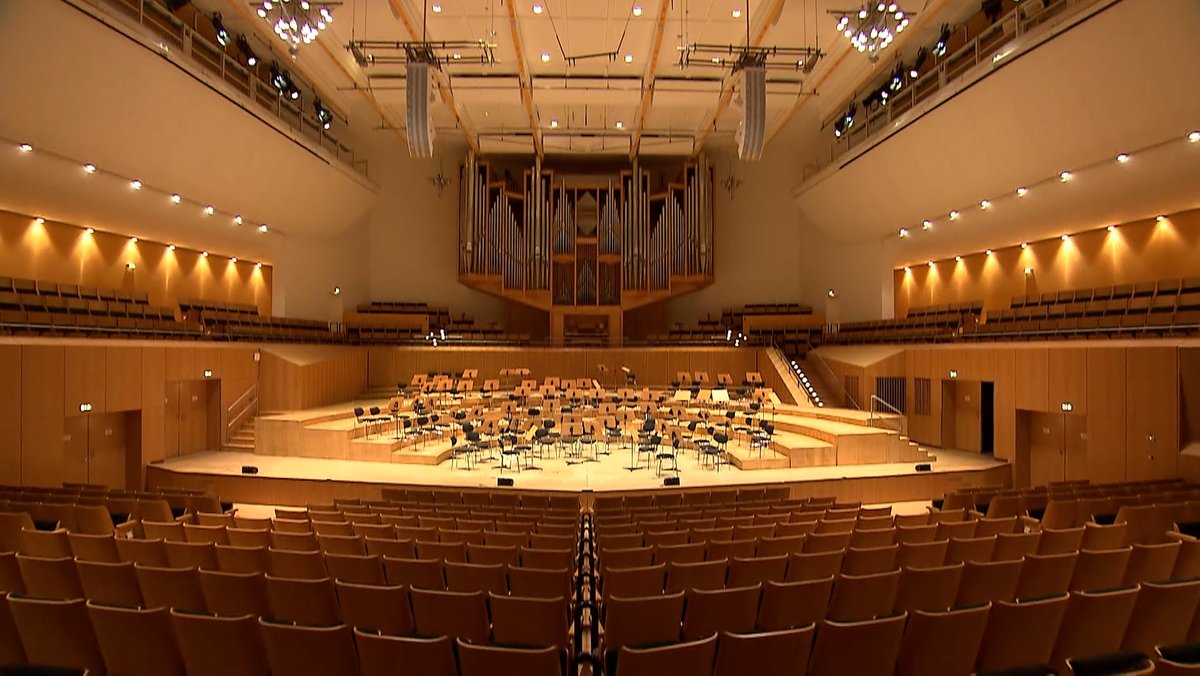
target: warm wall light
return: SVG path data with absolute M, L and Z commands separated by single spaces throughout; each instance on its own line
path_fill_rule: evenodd
M 948 374 L 950 379 L 956 379 L 958 378 L 958 374 L 957 370 L 951 369 Z
M 236 264 L 238 261 L 239 260 L 235 257 L 231 257 L 230 259 L 230 263 L 232 264 Z
M 551 57 L 549 53 L 545 52 L 544 52 L 540 54 L 540 58 L 542 62 L 549 62 Z
M 1119 163 L 1125 163 L 1130 160 L 1130 156 L 1125 153 L 1121 153 L 1116 156 L 1116 161 Z
M 263 223 L 258 226 L 258 230 L 260 233 L 264 233 L 268 232 L 269 229 L 267 224 Z
M 87 173 L 91 174 L 96 172 L 97 169 L 95 165 L 90 163 L 88 163 L 83 165 L 83 170 Z
M 210 216 L 214 214 L 215 213 L 215 209 L 213 206 L 209 205 L 204 208 L 204 211 L 205 215 L 209 215 Z
M 904 272 L 909 273 L 910 271 L 910 267 L 906 265 L 906 266 L 903 267 Z
M 1015 194 L 1019 197 L 1025 197 L 1028 193 L 1028 189 L 1024 187 L 1018 187 Z
M 962 259 L 961 255 L 956 255 L 955 257 L 955 261 L 957 262 L 961 262 L 962 260 Z
M 904 238 L 908 237 L 909 233 L 908 229 L 906 228 L 900 228 L 898 231 L 898 236 L 902 238 Z
M 635 5 L 632 9 L 632 14 L 636 17 L 640 17 L 643 11 L 641 6 Z
M 1200 131 L 1191 131 L 1187 137 L 1189 141 L 1193 143 L 1200 142 Z
M 1106 227 L 1106 231 L 1111 233 L 1115 231 L 1116 230 L 1116 226 L 1114 225 L 1110 225 Z
M 1062 171 L 1059 176 L 1062 182 L 1067 182 L 1072 178 L 1072 174 L 1068 171 Z
M 1033 268 L 1028 266 L 1024 268 L 1024 274 L 1027 275 L 1031 275 L 1033 272 Z
M 628 64 L 633 62 L 634 58 L 632 54 L 625 54 L 624 58 L 624 62 Z
M 261 262 L 256 262 L 255 267 L 256 269 L 260 269 L 263 267 L 263 263 Z
M 331 291 L 332 295 L 337 296 L 341 295 L 342 291 L 340 287 L 341 286 L 334 286 Z
M 83 413 L 90 412 L 93 408 L 91 403 L 87 402 L 79 404 L 79 411 Z
M 1028 243 L 1026 242 L 1022 242 L 1020 246 L 1021 249 L 1024 250 L 1028 248 Z
M 827 297 L 831 299 L 836 298 L 836 293 L 834 289 L 831 288 L 827 290 Z
M 990 201 L 985 199 L 980 202 L 980 205 L 981 209 L 986 210 L 990 208 L 991 207 L 991 203 Z
M 935 266 L 935 262 L 933 261 L 928 261 L 927 266 L 931 268 Z
M 922 223 L 922 229 L 927 231 L 927 230 L 931 229 L 933 224 L 930 220 L 923 220 Z
M 90 227 L 85 228 L 85 233 L 89 235 L 93 235 L 95 232 L 94 228 Z
M 957 220 L 959 216 L 959 212 L 956 210 L 951 210 L 953 211 L 949 212 L 949 216 L 950 220 Z
M 34 219 L 34 222 L 39 225 L 44 225 L 46 220 L 42 217 L 38 217 Z
M 243 217 L 240 215 L 234 215 L 233 220 L 234 224 L 239 226 L 243 224 Z
M 209 255 L 208 251 L 202 251 L 201 254 L 201 256 L 205 258 L 209 257 Z
M 1064 234 L 1061 236 L 1061 240 L 1065 242 L 1066 241 L 1070 240 L 1070 235 L 1068 234 Z
M 1071 412 L 1073 409 L 1073 403 L 1065 401 L 1061 403 L 1060 407 L 1063 412 Z
M 135 244 L 139 241 L 137 237 L 135 236 L 130 238 L 130 243 Z
M 992 256 L 993 254 L 993 250 L 991 249 L 987 249 L 984 253 L 988 256 Z
M 16 147 L 22 152 L 27 153 L 32 151 L 33 149 L 32 145 L 25 143 L 21 143 Z
M 182 198 L 179 194 L 172 194 L 170 197 L 170 201 L 174 204 L 178 204 L 180 203 Z
M 135 179 L 130 181 L 130 187 L 134 190 L 141 190 L 143 183 L 139 180 Z
M 126 266 L 125 266 L 127 270 L 135 270 L 137 265 L 133 262 L 127 262 Z
M 1163 222 L 1167 219 L 1165 215 L 1158 215 L 1155 220 L 1159 223 Z
M 176 245 L 172 244 L 171 243 L 168 247 L 169 250 L 171 251 L 175 251 L 176 249 Z

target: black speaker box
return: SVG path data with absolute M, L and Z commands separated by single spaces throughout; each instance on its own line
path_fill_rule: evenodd
M 248 465 L 243 465 L 240 471 L 244 474 L 257 474 L 259 471 L 256 466 Z
M 680 486 L 680 477 L 666 477 L 663 481 L 663 486 Z
M 514 485 L 514 479 L 507 477 L 497 477 L 497 485 L 500 486 L 510 486 L 510 487 Z
M 930 463 L 923 463 L 915 465 L 915 470 L 918 472 L 928 472 L 932 469 Z

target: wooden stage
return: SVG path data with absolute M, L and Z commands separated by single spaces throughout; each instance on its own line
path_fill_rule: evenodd
M 481 464 L 470 470 L 450 469 L 449 464 L 423 465 L 261 455 L 241 452 L 206 452 L 174 458 L 147 466 L 146 483 L 148 487 L 175 486 L 202 488 L 234 502 L 298 505 L 329 502 L 336 497 L 381 498 L 381 489 L 390 486 L 438 486 L 471 489 L 496 489 L 498 476 L 512 477 L 516 491 L 543 491 L 589 495 L 596 492 L 621 493 L 770 484 L 789 484 L 792 497 L 835 496 L 840 500 L 879 503 L 928 499 L 962 487 L 1012 485 L 1010 464 L 973 453 L 939 450 L 930 472 L 916 472 L 912 463 L 896 463 L 774 469 L 740 470 L 735 466 L 724 466 L 718 471 L 702 466 L 690 451 L 680 462 L 679 489 L 664 489 L 663 480 L 652 468 L 628 472 L 629 454 L 615 451 L 596 462 L 568 465 L 564 459 L 547 459 L 538 463 L 542 470 L 500 473 L 496 465 Z M 242 465 L 257 465 L 258 475 L 241 475 Z

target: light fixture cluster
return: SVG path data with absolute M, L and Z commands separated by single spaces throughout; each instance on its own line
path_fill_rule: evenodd
M 301 44 L 311 44 L 333 21 L 331 8 L 341 4 L 340 2 L 311 2 L 307 0 L 262 0 L 257 9 L 258 16 L 271 25 L 276 35 L 288 46 L 293 55 Z
M 424 340 L 431 343 L 433 347 L 437 347 L 439 344 L 445 344 L 447 339 L 446 333 L 444 328 L 439 328 L 436 332 L 432 330 L 424 336 Z M 340 294 L 340 287 L 335 287 L 336 291 L 335 295 Z
M 130 191 L 137 192 L 145 191 L 158 193 L 164 195 L 167 203 L 172 206 L 178 206 L 186 208 L 195 208 L 204 219 L 220 216 L 229 218 L 233 226 L 242 226 L 246 219 L 240 214 L 219 211 L 213 204 L 189 199 L 179 193 L 168 191 L 145 184 L 142 180 L 125 176 L 114 171 L 103 169 L 90 162 L 82 163 L 53 151 L 41 149 L 36 152 L 80 167 L 86 178 L 98 175 L 106 175 L 126 184 Z M 18 152 L 24 154 L 34 153 L 35 149 L 29 142 L 15 143 Z M 269 232 L 269 225 L 264 222 L 258 225 L 258 232 L 263 233 Z
M 147 245 L 160 246 L 171 252 L 175 252 L 181 250 L 177 244 L 166 244 L 133 236 L 127 236 L 122 234 L 102 231 L 97 231 L 93 226 L 82 226 L 54 221 L 55 225 L 63 227 L 71 227 L 80 230 L 82 237 L 92 237 L 98 233 L 105 235 L 123 238 L 127 237 L 128 246 L 136 248 L 140 245 Z M 43 227 L 47 222 L 46 218 L 39 216 L 30 216 L 31 224 Z M 185 249 L 181 251 L 193 251 L 203 258 L 210 258 L 209 251 L 198 251 Z M 126 270 L 132 271 L 137 269 L 136 263 L 128 260 L 125 264 Z M 229 263 L 236 265 L 240 260 L 235 256 L 227 256 Z M 255 269 L 263 269 L 264 262 L 258 261 L 253 264 Z
M 798 381 L 812 402 L 818 407 L 824 407 L 824 403 L 807 376 L 796 360 L 791 360 L 790 363 L 791 368 Z
M 1031 242 L 1027 241 L 1004 248 L 1016 248 L 1022 251 L 1026 250 L 1031 246 L 1040 242 L 1051 242 L 1057 240 L 1065 243 L 1069 242 L 1075 237 L 1092 232 L 1104 231 L 1109 234 L 1115 233 L 1119 230 L 1119 226 L 1114 224 L 1103 226 L 1073 233 L 1064 233 L 1059 236 Z M 1167 215 L 1158 215 L 1154 217 L 1156 223 L 1160 224 L 1169 220 Z M 958 263 L 963 261 L 964 256 L 968 257 L 975 254 L 969 253 L 954 256 L 953 261 Z M 996 250 L 989 248 L 984 250 L 983 254 L 987 257 L 995 256 Z M 926 266 L 932 268 L 937 266 L 940 261 L 936 260 L 930 260 L 926 262 Z M 1025 266 L 1023 270 L 1025 275 L 1031 275 L 1034 271 L 1033 266 Z M 902 267 L 906 273 L 911 271 L 911 264 Z
M 837 30 L 850 40 L 855 49 L 861 53 L 867 53 L 872 61 L 877 60 L 879 53 L 888 47 L 899 33 L 904 31 L 910 23 L 910 13 L 894 2 L 884 1 L 867 3 L 857 10 L 830 10 L 837 18 Z
M 1068 183 L 1074 180 L 1079 171 L 1100 166 L 1113 160 L 1103 160 L 1072 170 L 1063 170 L 1052 177 L 1048 177 L 1033 183 L 1016 187 L 1012 193 L 982 199 L 976 204 L 947 212 L 946 220 L 953 222 L 964 218 L 964 214 L 976 206 L 981 213 L 995 209 L 997 201 L 1007 197 L 1025 198 L 1030 195 L 1033 186 L 1049 187 L 1055 183 Z M 1115 162 L 1121 165 L 1131 163 L 1137 153 L 1131 151 L 1115 154 Z M 1200 144 L 1200 131 L 1190 131 L 1182 140 L 1192 144 Z M 922 220 L 920 229 L 927 232 L 932 230 L 938 219 L 928 218 Z M 898 239 L 910 239 L 912 230 L 908 227 L 900 227 L 897 232 Z M 1142 149 L 1144 150 L 1178 141 L 1177 137 Z
M 726 341 L 733 344 L 734 347 L 740 347 L 743 342 L 749 344 L 749 337 L 740 331 L 734 332 L 733 329 L 727 329 L 726 336 Z

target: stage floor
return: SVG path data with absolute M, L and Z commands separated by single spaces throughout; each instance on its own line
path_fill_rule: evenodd
M 526 470 L 518 473 L 507 469 L 501 475 L 498 465 L 481 463 L 471 470 L 451 469 L 448 461 L 434 466 L 255 454 L 246 452 L 203 452 L 166 460 L 151 466 L 170 474 L 353 483 L 444 486 L 469 488 L 494 487 L 498 476 L 512 476 L 520 489 L 556 491 L 628 491 L 661 488 L 667 472 L 660 476 L 652 469 L 626 470 L 631 461 L 629 451 L 614 450 L 611 455 L 600 456 L 599 462 L 568 464 L 565 459 L 547 459 L 538 461 L 541 471 Z M 930 472 L 916 472 L 913 463 L 899 463 L 746 470 L 725 464 L 717 471 L 701 465 L 692 451 L 681 454 L 680 465 L 681 488 L 773 483 L 793 483 L 917 476 L 932 478 L 942 475 L 984 473 L 1006 467 L 1008 463 L 974 453 L 938 449 Z M 242 465 L 256 465 L 260 472 L 252 478 L 241 474 Z

